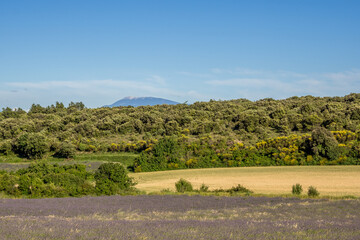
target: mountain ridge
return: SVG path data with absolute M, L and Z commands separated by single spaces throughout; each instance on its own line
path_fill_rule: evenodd
M 127 96 L 117 101 L 110 105 L 106 105 L 103 107 L 111 107 L 130 106 L 136 107 L 141 106 L 150 106 L 166 104 L 171 105 L 175 105 L 180 103 L 174 101 L 162 98 L 152 97 L 139 97 Z

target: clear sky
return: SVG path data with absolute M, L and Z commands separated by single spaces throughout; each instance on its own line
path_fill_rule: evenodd
M 342 96 L 360 90 L 360 1 L 338 0 L 282 0 L 247 1 L 233 0 L 142 0 L 63 0 L 59 1 L 39 0 L 2 0 L 0 4 L 0 107 L 20 107 L 27 110 L 33 102 L 47 107 L 57 101 L 67 104 L 71 101 L 82 101 L 87 107 L 98 107 L 112 103 L 126 96 L 147 96 L 160 97 L 181 102 L 187 102 L 244 98 L 255 100 L 269 97 L 279 99 L 294 96 L 312 95 L 317 96 Z

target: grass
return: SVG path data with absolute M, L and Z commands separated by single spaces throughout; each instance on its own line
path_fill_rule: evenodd
M 284 195 L 291 194 L 292 184 L 300 183 L 305 190 L 311 185 L 316 187 L 322 196 L 328 196 L 339 197 L 348 195 L 360 197 L 360 166 L 277 166 L 275 167 L 257 167 L 235 168 L 222 168 L 196 169 L 169 171 L 138 173 L 133 173 L 129 174 L 138 182 L 137 188 L 148 193 L 153 192 L 159 192 L 164 189 L 169 189 L 175 192 L 175 182 L 182 178 L 191 182 L 195 188 L 198 188 L 204 183 L 212 189 L 227 189 L 240 184 L 260 195 L 267 194 Z
M 133 153 L 83 153 L 75 156 L 74 160 L 79 162 L 83 161 L 87 161 L 89 162 L 93 161 L 100 162 L 117 162 L 121 163 L 126 167 L 132 165 L 135 159 L 138 155 L 139 154 Z
M 88 170 L 97 170 L 98 166 L 105 162 L 115 162 L 122 163 L 126 168 L 132 165 L 134 161 L 138 154 L 134 153 L 104 153 L 81 153 L 76 155 L 74 159 L 57 158 L 50 156 L 43 159 L 51 163 L 68 164 L 84 164 L 88 166 Z M 9 156 L 0 156 L 0 170 L 15 171 L 19 169 L 28 167 L 32 163 L 37 161 L 35 160 L 30 160 L 19 157 L 15 155 Z

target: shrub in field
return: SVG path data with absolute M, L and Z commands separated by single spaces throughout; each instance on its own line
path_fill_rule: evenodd
M 85 195 L 84 193 L 84 189 L 83 187 L 85 184 L 86 179 L 80 177 L 70 173 L 65 172 L 63 173 L 53 173 L 49 174 L 44 177 L 44 182 L 47 183 L 53 183 L 55 186 L 63 188 L 68 194 L 70 196 L 75 196 L 86 195 L 88 192 L 85 191 Z
M 175 183 L 176 191 L 179 192 L 183 193 L 185 192 L 189 192 L 193 191 L 193 187 L 191 183 L 190 182 L 186 180 L 181 178 L 180 180 Z
M 128 177 L 126 170 L 121 164 L 107 163 L 101 165 L 94 175 L 86 170 L 86 166 L 78 164 L 70 165 L 66 165 L 50 164 L 43 162 L 38 164 L 31 164 L 27 169 L 20 169 L 16 172 L 6 173 L 8 172 L 0 172 L 0 191 L 12 196 L 43 197 L 56 197 L 77 196 L 92 195 L 96 194 L 103 195 L 111 195 L 119 193 L 134 193 L 132 186 L 134 185 L 132 178 Z M 94 176 L 96 181 L 96 185 L 91 182 Z
M 67 158 L 67 159 L 71 158 L 75 158 L 74 157 L 76 153 L 76 148 L 72 144 L 65 142 L 61 144 L 59 149 L 55 154 L 56 157 Z
M 10 141 L 5 141 L 1 143 L 0 144 L 0 154 L 4 155 L 8 155 L 12 153 L 12 145 Z
M 103 194 L 110 195 L 118 193 L 125 190 L 130 190 L 135 184 L 132 178 L 129 177 L 125 169 L 121 164 L 111 163 L 105 163 L 100 165 L 98 169 L 95 173 L 94 177 L 96 181 L 96 188 L 99 194 Z
M 209 186 L 208 186 L 204 184 L 202 184 L 199 189 L 200 192 L 208 192 L 209 190 Z
M 308 196 L 311 197 L 316 197 L 320 195 L 320 194 L 316 188 L 312 186 L 311 185 L 308 189 Z
M 18 153 L 23 156 L 32 159 L 41 159 L 44 155 L 49 149 L 46 139 L 44 135 L 40 133 L 23 133 L 17 140 L 16 145 L 17 153 Z
M 108 179 L 104 178 L 96 181 L 96 190 L 99 195 L 111 195 L 118 194 L 120 191 L 120 189 L 118 185 L 114 182 Z
M 250 194 L 254 192 L 250 190 L 240 184 L 238 184 L 238 185 L 231 188 L 226 191 L 227 192 L 229 192 L 231 194 L 237 193 L 241 193 Z
M 37 164 L 33 164 L 25 169 L 21 169 L 16 172 L 6 173 L 0 173 L 0 191 L 12 196 L 17 196 L 21 195 L 31 197 L 55 197 L 78 196 L 93 194 L 95 193 L 95 187 L 89 182 L 93 174 L 86 172 L 85 165 L 81 165 L 77 164 L 73 165 L 66 165 L 60 166 L 56 164 L 52 165 L 44 162 Z
M 311 138 L 306 141 L 305 142 L 305 151 L 310 154 L 313 155 L 317 156 L 324 157 L 330 160 L 335 160 L 339 157 L 341 152 L 338 145 L 338 142 L 330 131 L 322 127 L 317 127 L 312 131 Z
M 0 174 L 0 192 L 2 191 L 10 195 L 16 196 L 20 195 L 20 192 L 18 188 L 18 177 L 7 173 L 2 173 L 4 174 Z
M 292 188 L 292 194 L 296 195 L 300 195 L 301 194 L 303 190 L 302 185 L 297 183 L 298 184 L 293 185 Z

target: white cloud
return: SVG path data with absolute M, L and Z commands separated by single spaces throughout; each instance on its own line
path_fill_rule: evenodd
M 356 70 L 333 73 L 307 73 L 307 74 L 288 71 L 268 71 L 245 69 L 238 68 L 231 70 L 226 70 L 218 68 L 210 70 L 213 72 L 213 79 L 205 81 L 205 84 L 217 88 L 218 92 L 221 89 L 227 89 L 229 93 L 236 92 L 244 97 L 254 100 L 265 97 L 284 98 L 296 95 L 299 96 L 306 95 L 325 96 L 344 95 L 353 92 L 359 91 L 360 87 L 360 71 Z
M 176 73 L 178 74 L 190 77 L 203 78 L 213 77 L 212 76 L 211 74 L 192 73 L 192 72 L 181 71 Z
M 100 80 L 78 81 L 8 82 L 0 85 L 0 107 L 21 107 L 27 109 L 33 102 L 46 106 L 61 100 L 65 104 L 71 101 L 83 101 L 87 107 L 97 107 L 113 103 L 117 100 L 126 96 L 150 96 L 167 98 L 179 102 L 190 101 L 188 102 L 203 101 L 214 99 L 223 99 L 246 98 L 253 100 L 269 97 L 279 99 L 294 96 L 312 95 L 317 96 L 342 96 L 354 92 L 359 92 L 360 86 L 360 70 L 355 69 L 341 72 L 311 73 L 299 73 L 291 71 L 270 71 L 240 68 L 228 69 L 214 68 L 205 73 L 175 72 L 166 79 L 158 75 L 149 75 L 137 81 L 108 79 Z
M 94 90 L 98 91 L 102 89 L 114 88 L 121 89 L 127 88 L 130 89 L 145 90 L 150 92 L 148 93 L 156 93 L 165 91 L 169 91 L 170 93 L 175 92 L 168 89 L 160 88 L 152 83 L 147 82 L 143 81 L 144 82 L 138 81 L 124 81 L 108 79 L 106 80 L 101 80 L 79 81 L 55 81 L 33 82 L 14 82 L 6 83 L 6 85 L 13 87 L 17 87 L 22 89 L 35 90 L 55 90 L 61 88 L 66 88 L 74 90 Z M 163 80 L 160 78 L 156 79 L 156 81 L 158 82 Z
M 146 79 L 147 80 L 151 82 L 158 83 L 156 84 L 164 85 L 166 84 L 166 80 L 162 77 L 157 75 L 152 75 L 151 77 Z
M 9 87 L 14 88 L 18 92 L 11 92 L 14 90 L 5 91 L 0 97 L 0 102 L 6 106 L 19 107 L 27 107 L 33 103 L 38 103 L 45 106 L 58 101 L 66 102 L 71 101 L 83 101 L 88 107 L 95 107 L 110 104 L 119 99 L 126 96 L 145 96 L 166 97 L 172 100 L 181 100 L 173 98 L 186 95 L 186 93 L 181 92 L 164 87 L 161 83 L 165 83 L 163 79 L 153 75 L 151 81 L 146 80 L 142 81 L 126 81 L 109 79 L 103 80 L 77 81 L 55 81 L 33 82 L 10 82 L 5 84 Z M 11 102 L 4 99 L 12 99 Z M 20 102 L 23 104 L 15 104 Z M 21 101 L 14 100 L 16 99 Z
M 339 72 L 333 73 L 327 73 L 323 74 L 324 76 L 325 77 L 331 79 L 335 81 L 360 81 L 360 70 L 355 70 L 357 69 L 350 71 Z
M 253 86 L 262 87 L 266 86 L 270 84 L 275 81 L 270 79 L 266 79 L 248 78 L 235 78 L 235 79 L 215 80 L 207 81 L 206 83 L 211 85 L 218 86 L 238 87 L 246 87 Z

